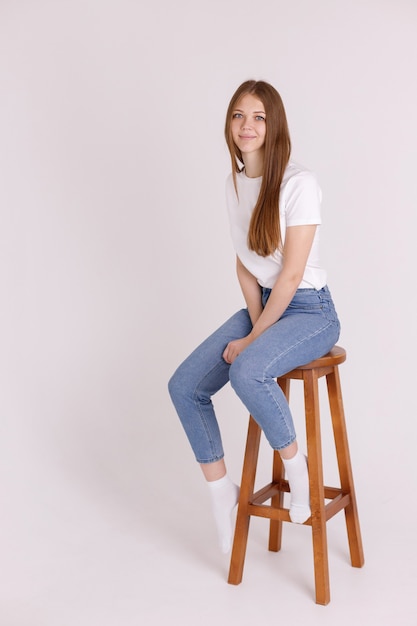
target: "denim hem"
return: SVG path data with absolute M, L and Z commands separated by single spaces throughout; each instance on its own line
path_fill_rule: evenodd
M 280 447 L 277 447 L 271 446 L 274 451 L 278 451 L 282 450 L 286 448 L 296 441 L 297 439 L 296 435 L 295 437 L 291 439 L 288 443 Z
M 212 459 L 213 460 L 201 460 L 196 457 L 196 461 L 200 464 L 208 464 L 220 461 L 221 460 L 224 458 L 224 454 L 220 456 Z

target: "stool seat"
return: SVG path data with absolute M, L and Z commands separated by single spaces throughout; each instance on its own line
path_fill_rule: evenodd
M 299 367 L 279 377 L 277 382 L 288 400 L 291 380 L 303 380 L 307 450 L 309 470 L 311 516 L 303 525 L 312 527 L 316 603 L 326 605 L 330 600 L 326 522 L 339 512 L 344 511 L 352 566 L 361 568 L 364 563 L 363 551 L 346 428 L 338 368 L 346 359 L 346 349 L 335 345 L 330 352 L 322 357 Z M 272 481 L 254 492 L 261 433 L 261 428 L 250 415 L 244 459 L 233 546 L 230 565 L 228 583 L 239 584 L 242 578 L 251 515 L 270 519 L 269 550 L 277 552 L 281 549 L 283 522 L 291 522 L 288 509 L 284 508 L 284 494 L 290 491 L 288 482 L 285 478 L 285 469 L 278 451 L 273 451 Z M 326 377 L 329 404 L 341 487 L 324 486 L 321 442 L 318 379 Z
M 346 350 L 339 346 L 334 346 L 326 355 L 299 367 L 285 375 L 285 376 L 289 378 L 294 377 L 292 373 L 298 370 L 310 370 L 319 368 L 324 367 L 334 366 L 342 364 L 346 359 Z

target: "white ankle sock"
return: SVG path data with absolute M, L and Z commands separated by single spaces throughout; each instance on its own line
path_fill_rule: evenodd
M 311 516 L 309 492 L 309 480 L 307 460 L 306 456 L 299 451 L 296 454 L 292 459 L 282 459 L 285 467 L 290 488 L 291 496 L 289 516 L 292 522 L 302 524 Z
M 232 517 L 232 513 L 238 501 L 239 493 L 239 488 L 236 484 L 232 482 L 227 474 L 220 479 L 213 481 L 207 483 L 210 491 L 214 516 L 218 534 L 220 547 L 223 553 L 227 553 L 231 550 L 233 533 Z

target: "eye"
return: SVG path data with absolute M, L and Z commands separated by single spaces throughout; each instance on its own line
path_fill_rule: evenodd
M 239 119 L 243 117 L 241 113 L 234 113 L 232 117 L 234 119 Z
M 255 118 L 256 121 L 265 121 L 265 117 L 261 116 L 262 115 L 257 115 Z

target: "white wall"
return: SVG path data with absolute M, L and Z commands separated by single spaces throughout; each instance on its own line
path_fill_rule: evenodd
M 319 1 L 156 0 L 150 3 L 130 0 L 0 1 L 0 246 L 1 324 L 0 351 L 1 417 L 0 460 L 7 479 L 1 481 L 10 532 L 21 524 L 21 513 L 29 501 L 43 518 L 39 494 L 53 493 L 62 503 L 70 496 L 96 502 L 98 506 L 135 506 L 139 493 L 152 497 L 169 476 L 200 489 L 199 475 L 167 395 L 166 383 L 175 366 L 203 338 L 241 304 L 225 212 L 224 181 L 230 167 L 223 137 L 224 113 L 233 90 L 246 78 L 267 79 L 279 89 L 287 108 L 295 158 L 317 172 L 323 191 L 323 257 L 343 327 L 340 343 L 348 349 L 348 360 L 341 371 L 356 480 L 364 519 L 374 519 L 382 494 L 395 487 L 393 509 L 411 488 L 416 429 L 412 351 L 416 344 L 414 255 L 416 195 L 416 5 L 413 0 Z M 217 400 L 232 471 L 239 473 L 247 415 L 228 389 Z

